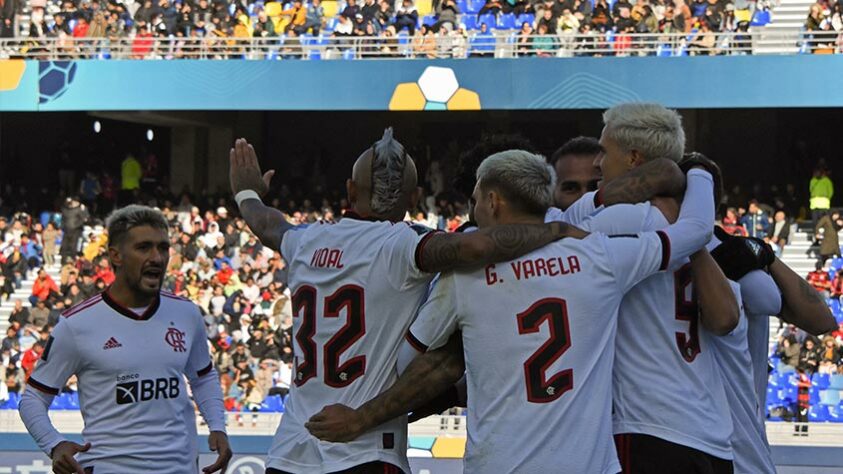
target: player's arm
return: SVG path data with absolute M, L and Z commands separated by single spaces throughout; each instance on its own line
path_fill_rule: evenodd
M 455 406 L 466 406 L 466 397 L 467 389 L 465 375 L 456 384 L 450 387 L 423 405 L 415 409 L 409 414 L 408 419 L 410 423 L 426 417 L 440 413 Z M 396 366 L 399 377 L 405 372 L 414 359 L 424 354 L 427 350 L 419 340 L 409 331 L 399 350 Z
M 218 453 L 218 457 L 214 464 L 203 468 L 204 473 L 220 472 L 225 473 L 232 455 L 225 428 L 225 410 L 222 391 L 219 376 L 213 365 L 210 355 L 203 321 L 200 312 L 195 308 L 196 315 L 194 319 L 196 324 L 189 357 L 184 372 L 188 379 L 193 397 L 203 418 L 208 426 L 210 432 L 208 441 L 210 450 Z
M 70 376 L 76 372 L 79 360 L 72 332 L 67 322 L 63 321 L 54 328 L 39 361 L 27 382 L 28 386 L 24 392 L 19 407 L 19 413 L 26 428 L 41 450 L 52 459 L 54 472 L 84 474 L 82 467 L 74 458 L 77 453 L 87 451 L 91 447 L 90 442 L 83 446 L 65 439 L 54 427 L 48 415 L 48 410 L 54 398 L 60 391 Z
M 699 315 L 699 321 L 708 331 L 716 335 L 721 336 L 728 334 L 738 326 L 740 314 L 737 300 L 723 272 L 705 248 L 690 256 L 693 285 L 700 310 Z
M 287 221 L 281 211 L 265 205 L 260 198 L 268 192 L 270 180 L 274 174 L 274 169 L 262 174 L 254 148 L 244 139 L 238 139 L 230 152 L 230 180 L 232 191 L 237 201 L 242 216 L 251 230 L 258 237 L 262 244 L 276 250 L 280 248 L 283 235 L 294 226 Z
M 335 442 L 347 442 L 355 439 L 365 432 L 390 420 L 414 410 L 450 388 L 464 375 L 462 340 L 458 333 L 454 333 L 445 346 L 425 353 L 414 359 L 405 372 L 391 388 L 356 409 L 337 404 L 324 407 L 322 411 L 313 416 L 305 425 L 312 435 L 324 441 Z
M 447 233 L 439 232 L 429 235 L 416 249 L 418 268 L 424 272 L 433 273 L 511 260 L 564 237 L 583 238 L 588 233 L 562 222 L 554 222 L 546 224 L 528 224 L 498 225 L 469 233 Z
M 686 180 L 685 175 L 674 161 L 668 159 L 658 158 L 647 162 L 631 170 L 622 176 L 611 181 L 600 189 L 596 199 L 598 203 L 607 206 L 622 203 L 632 204 L 646 201 L 657 196 L 681 196 L 685 186 Z
M 800 328 L 814 335 L 821 335 L 835 330 L 837 326 L 835 319 L 821 294 L 814 289 L 806 280 L 802 278 L 780 260 L 777 257 L 769 267 L 770 274 L 781 292 L 782 296 L 782 309 L 779 315 L 783 320 Z
M 663 231 L 669 240 L 666 244 L 670 259 L 670 266 L 680 263 L 704 247 L 711 239 L 713 229 L 712 224 L 714 217 L 713 179 L 710 173 L 702 169 L 695 169 L 689 171 L 687 175 L 687 183 L 684 196 L 677 221 Z

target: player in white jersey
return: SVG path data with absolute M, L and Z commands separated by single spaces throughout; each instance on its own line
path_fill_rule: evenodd
M 394 370 L 398 348 L 435 271 L 511 259 L 566 235 L 564 224 L 503 226 L 469 234 L 437 233 L 400 221 L 417 200 L 415 164 L 388 129 L 382 140 L 363 153 L 354 165 L 348 191 L 352 209 L 338 224 L 319 223 L 308 226 L 291 227 L 280 212 L 264 206 L 256 196 L 266 188 L 270 173 L 263 181 L 254 151 L 245 141 L 239 139 L 231 155 L 231 183 L 243 216 L 264 244 L 279 248 L 289 267 L 289 285 L 293 294 L 295 371 L 290 398 L 267 458 L 267 473 L 378 472 L 410 472 L 406 456 L 406 418 L 388 420 L 353 444 L 322 443 L 308 433 L 303 424 L 324 406 L 332 403 L 361 404 L 390 386 L 397 377 Z
M 115 270 L 116 281 L 104 292 L 66 311 L 53 331 L 39 362 L 29 380 L 20 405 L 20 416 L 40 448 L 52 458 L 54 473 L 122 474 L 134 472 L 149 472 L 179 474 L 198 473 L 198 446 L 193 405 L 188 396 L 185 376 L 189 382 L 193 397 L 210 429 L 209 446 L 220 454 L 216 464 L 203 468 L 204 472 L 225 471 L 231 455 L 225 431 L 225 416 L 219 378 L 211 363 L 203 318 L 193 303 L 160 290 L 169 257 L 168 223 L 159 210 L 133 205 L 116 211 L 108 218 L 109 258 Z M 53 398 L 74 373 L 78 380 L 80 406 L 85 426 L 82 432 L 84 446 L 66 440 L 52 425 L 47 414 Z
M 681 261 L 705 243 L 707 222 L 713 215 L 713 201 L 694 215 L 690 212 L 664 234 L 653 233 L 612 238 L 597 234 L 582 240 L 569 239 L 551 244 L 513 261 L 480 269 L 443 275 L 410 331 L 432 349 L 442 346 L 455 330 L 460 330 L 467 367 L 469 415 L 465 472 L 533 473 L 540 472 L 614 473 L 620 471 L 611 434 L 611 396 L 606 387 L 610 384 L 617 311 L 624 293 L 644 277 L 667 267 L 672 249 Z M 541 221 L 551 200 L 551 176 L 542 158 L 520 151 L 510 151 L 491 156 L 478 169 L 475 215 L 482 228 L 493 223 Z M 332 439 L 350 429 L 360 431 L 370 428 L 372 418 L 383 418 L 392 407 L 408 409 L 419 399 L 417 390 L 428 390 L 444 368 L 426 365 L 430 372 L 415 373 L 420 358 L 413 362 L 396 387 L 354 412 L 360 415 L 331 421 L 332 412 L 350 414 L 343 407 L 329 407 L 308 424 L 314 434 Z M 711 194 L 711 181 L 703 171 L 690 177 L 688 202 L 705 201 L 705 193 Z

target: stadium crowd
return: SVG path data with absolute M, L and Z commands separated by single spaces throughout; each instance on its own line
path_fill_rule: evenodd
M 65 173 L 61 190 L 73 195 L 56 205 L 42 192 L 30 194 L 26 188 L 6 186 L 0 196 L 0 301 L 7 301 L 26 278 L 35 278 L 29 301 L 16 300 L 2 344 L 0 405 L 22 389 L 62 311 L 100 292 L 115 279 L 106 255 L 107 236 L 101 219 L 119 203 L 142 202 L 160 207 L 171 223 L 171 257 L 163 288 L 197 303 L 205 316 L 206 328 L 217 370 L 221 376 L 226 406 L 231 411 L 267 411 L 266 400 L 287 393 L 292 375 L 292 315 L 284 261 L 276 250 L 264 247 L 235 213 L 229 194 L 195 196 L 185 191 L 179 197 L 162 188 L 153 156 L 137 159 L 129 155 L 123 162 L 119 179 L 108 173 L 85 172 L 78 181 Z M 736 185 L 723 198 L 722 226 L 730 233 L 764 238 L 779 254 L 788 242 L 791 222 L 808 214 L 794 185 L 763 189 L 759 184 L 748 192 Z M 782 328 L 774 356 L 780 373 L 796 370 L 810 377 L 813 372 L 843 374 L 843 323 L 840 330 L 819 340 L 787 326 Z M 349 207 L 345 198 L 338 195 L 304 195 L 281 186 L 271 199 L 274 207 L 285 210 L 294 223 L 333 222 Z M 424 199 L 420 208 L 406 220 L 452 232 L 467 220 L 465 201 L 442 194 Z M 843 267 L 832 280 L 827 275 L 818 288 L 836 299 L 843 295 Z M 428 189 L 443 189 L 441 174 L 428 172 Z M 75 381 L 71 378 L 66 389 L 73 392 Z M 575 184 L 582 195 L 588 185 Z M 54 280 L 44 267 L 59 274 Z
M 755 11 L 766 11 L 769 6 L 765 0 L 642 0 L 635 2 L 623 0 L 439 0 L 417 6 L 414 0 L 309 0 L 243 2 L 234 0 L 145 0 L 133 3 L 116 0 L 4 0 L 0 9 L 0 38 L 27 36 L 26 51 L 36 52 L 44 48 L 44 39 L 56 38 L 61 55 L 107 57 L 122 52 L 134 58 L 184 58 L 201 53 L 212 58 L 225 48 L 230 53 L 242 47 L 240 57 L 270 54 L 285 58 L 304 58 L 302 46 L 316 44 L 314 36 L 340 39 L 332 44 L 349 47 L 359 37 L 368 38 L 358 53 L 362 56 L 458 57 L 494 55 L 498 36 L 508 36 L 519 56 L 555 56 L 561 49 L 579 55 L 632 54 L 642 40 L 629 35 L 682 33 L 689 53 L 718 54 L 727 39 L 717 37 L 720 32 L 747 32 Z M 84 46 L 84 38 L 107 38 L 111 44 L 99 50 Z M 252 39 L 269 39 L 252 53 L 247 50 Z M 24 9 L 30 12 L 28 24 L 16 20 Z M 154 38 L 169 38 L 175 41 L 160 47 Z

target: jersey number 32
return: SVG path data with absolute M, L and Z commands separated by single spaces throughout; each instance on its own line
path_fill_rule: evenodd
M 345 285 L 324 299 L 323 318 L 337 318 L 344 308 L 347 319 L 345 325 L 330 338 L 323 346 L 322 357 L 324 368 L 324 381 L 326 385 L 336 388 L 345 387 L 364 374 L 366 363 L 365 355 L 356 356 L 340 364 L 340 355 L 365 334 L 364 289 L 356 285 Z M 296 341 L 302 353 L 302 361 L 296 360 L 294 382 L 296 386 L 301 386 L 317 375 L 317 346 L 313 338 L 316 332 L 317 319 L 316 318 L 317 292 L 314 287 L 306 285 L 300 287 L 292 297 L 292 309 L 294 318 L 301 317 L 302 321 L 300 327 L 295 336 Z

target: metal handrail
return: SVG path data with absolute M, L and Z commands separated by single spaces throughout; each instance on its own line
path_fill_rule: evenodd
M 840 53 L 843 49 L 843 35 L 833 32 L 804 32 L 786 33 L 748 32 L 637 34 L 585 34 L 533 35 L 522 37 L 516 32 L 497 32 L 493 34 L 406 36 L 389 37 L 319 36 L 285 36 L 269 38 L 199 37 L 148 37 L 140 36 L 117 38 L 22 38 L 0 39 L 0 58 L 18 58 L 48 60 L 105 59 L 348 59 L 462 58 L 475 56 L 502 57 L 544 56 L 548 57 L 617 56 L 658 56 Z

